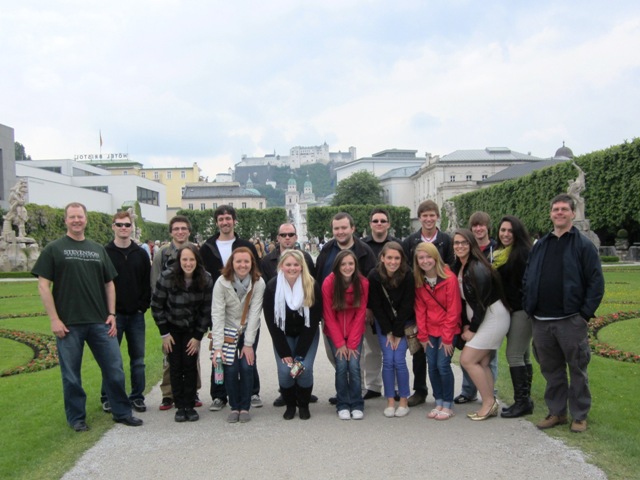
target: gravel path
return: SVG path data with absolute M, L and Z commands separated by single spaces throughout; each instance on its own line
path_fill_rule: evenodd
M 115 424 L 95 446 L 86 452 L 64 479 L 214 479 L 366 479 L 427 478 L 431 479 L 607 479 L 602 471 L 586 462 L 583 454 L 546 435 L 525 420 L 493 418 L 483 422 L 470 422 L 464 414 L 477 409 L 477 405 L 457 406 L 455 418 L 441 422 L 427 419 L 426 415 L 433 406 L 433 400 L 412 409 L 408 417 L 387 419 L 382 414 L 386 401 L 381 398 L 366 401 L 365 419 L 361 421 L 340 421 L 327 399 L 333 392 L 334 375 L 321 343 L 316 360 L 314 392 L 321 400 L 311 406 L 312 418 L 307 421 L 282 419 L 283 409 L 271 406 L 277 394 L 277 375 L 270 337 L 264 329 L 258 352 L 264 408 L 252 409 L 253 420 L 246 424 L 226 424 L 228 406 L 218 412 L 209 412 L 209 378 L 203 378 L 201 397 L 206 404 L 199 410 L 200 422 L 179 424 L 173 421 L 175 410 L 159 411 L 160 395 L 159 386 L 154 387 L 147 397 L 148 412 L 138 414 L 146 423 L 138 429 Z M 208 377 L 210 368 L 207 351 L 200 356 L 204 377 Z M 455 366 L 457 393 L 461 382 L 461 371 Z

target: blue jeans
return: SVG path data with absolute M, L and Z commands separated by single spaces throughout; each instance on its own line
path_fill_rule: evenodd
M 396 350 L 387 345 L 387 337 L 382 332 L 380 326 L 376 322 L 376 329 L 378 340 L 382 353 L 382 375 L 384 390 L 384 394 L 386 398 L 393 398 L 395 395 L 395 383 L 397 377 L 398 393 L 401 398 L 406 398 L 410 396 L 409 377 L 409 373 L 406 361 L 407 343 L 406 338 L 402 337 Z
M 238 350 L 232 365 L 224 365 L 224 383 L 228 396 L 230 409 L 239 411 L 244 410 L 249 411 L 251 404 L 251 397 L 252 395 L 254 366 L 247 364 L 246 357 L 238 358 Z
M 451 365 L 452 356 L 446 354 L 444 349 L 440 348 L 442 344 L 442 337 L 437 337 L 429 336 L 429 341 L 431 345 L 427 344 L 426 353 L 429 375 L 433 394 L 437 405 L 448 409 L 452 408 L 454 392 L 454 377 Z M 453 342 L 455 345 L 455 336 Z
M 364 411 L 364 401 L 362 397 L 361 385 L 360 354 L 357 359 L 353 357 L 349 360 L 344 358 L 340 358 L 336 355 L 337 349 L 331 340 L 332 339 L 328 339 L 330 347 L 336 363 L 335 384 L 337 395 L 337 411 L 346 409 L 351 411 L 356 410 Z M 362 340 L 357 349 L 359 355 L 362 350 Z
M 64 338 L 57 338 L 57 346 L 62 378 L 64 399 L 67 422 L 72 426 L 79 421 L 84 421 L 86 417 L 86 394 L 82 386 L 81 369 L 84 347 L 86 341 L 102 372 L 103 382 L 107 398 L 111 405 L 113 418 L 117 420 L 131 416 L 131 406 L 125 390 L 125 379 L 121 355 L 117 338 L 108 336 L 109 326 L 103 323 L 94 324 L 66 325 L 69 331 Z
M 280 357 L 274 346 L 274 351 L 278 372 L 278 379 L 280 388 L 292 388 L 296 383 L 299 387 L 306 388 L 313 386 L 313 366 L 319 342 L 319 330 L 318 330 L 308 350 L 306 356 L 301 360 L 305 367 L 305 371 L 295 379 L 291 378 L 289 366 L 282 362 Z M 299 337 L 286 336 L 287 342 L 292 352 L 295 352 Z
M 472 399 L 477 396 L 477 389 L 465 370 L 461 365 L 461 368 L 463 375 L 461 394 L 468 398 Z M 497 379 L 498 371 L 498 364 L 497 353 L 494 349 L 491 354 L 491 359 L 489 364 L 494 380 L 494 385 Z M 494 389 L 494 394 L 497 394 L 497 389 Z
M 127 346 L 130 363 L 131 391 L 129 398 L 130 401 L 138 399 L 144 400 L 145 378 L 145 365 L 144 361 L 145 353 L 145 321 L 143 313 L 139 312 L 132 314 L 117 314 L 116 319 L 118 344 L 122 343 L 123 336 L 126 336 Z M 103 384 L 102 391 L 102 402 L 106 401 L 106 391 Z
M 252 395 L 259 395 L 260 391 L 260 380 L 257 365 L 257 351 L 260 334 L 260 330 L 257 330 L 255 340 L 253 345 L 254 353 L 253 380 Z M 225 403 L 227 400 L 227 390 L 224 382 L 221 384 L 216 384 L 214 380 L 214 370 L 212 367 L 210 386 L 210 393 L 212 400 L 219 399 L 223 400 Z

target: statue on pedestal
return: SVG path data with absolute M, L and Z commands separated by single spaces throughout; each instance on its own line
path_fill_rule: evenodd
M 448 200 L 443 203 L 443 209 L 447 215 L 448 223 L 446 233 L 452 233 L 459 228 L 456 209 L 455 205 L 452 201 Z
M 20 179 L 10 190 L 9 199 L 10 208 L 4 217 L 2 232 L 0 236 L 0 271 L 29 271 L 33 266 L 39 255 L 39 246 L 33 238 L 26 237 L 26 223 L 28 220 L 28 214 L 25 206 L 26 202 L 26 196 L 28 188 L 27 183 L 24 179 Z M 18 229 L 18 235 L 14 231 L 12 225 L 16 225 Z
M 576 228 L 584 235 L 592 241 L 598 249 L 600 246 L 600 241 L 598 237 L 594 232 L 590 230 L 590 222 L 585 216 L 585 200 L 580 194 L 586 190 L 585 173 L 573 160 L 572 164 L 578 171 L 578 175 L 576 179 L 568 181 L 569 186 L 566 193 L 574 199 L 575 207 L 575 217 L 573 223 Z

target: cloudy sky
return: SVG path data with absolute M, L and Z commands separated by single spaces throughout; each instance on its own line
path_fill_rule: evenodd
M 633 139 L 640 131 L 640 3 L 636 0 L 605 1 L 327 0 L 220 1 L 216 0 L 111 0 L 105 3 L 82 0 L 24 0 L 0 2 L 0 57 L 4 67 L 0 77 L 0 123 L 14 127 L 16 138 L 34 159 L 72 158 L 77 154 L 99 152 L 99 131 L 103 139 L 102 153 L 125 152 L 146 166 L 186 166 L 197 161 L 207 176 L 228 170 L 245 155 L 258 156 L 274 152 L 287 155 L 291 146 L 329 144 L 332 152 L 356 146 L 359 158 L 387 148 L 403 148 L 443 155 L 455 150 L 501 146 L 547 158 L 565 141 L 578 155 Z

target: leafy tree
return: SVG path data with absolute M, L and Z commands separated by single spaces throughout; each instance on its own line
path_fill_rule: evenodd
M 31 156 L 26 154 L 26 151 L 24 145 L 23 145 L 19 142 L 15 142 L 15 159 L 19 161 L 20 160 L 32 160 Z
M 284 190 L 274 188 L 270 185 L 264 185 L 259 187 L 260 193 L 265 196 L 268 206 L 272 207 L 283 206 L 285 205 L 285 194 Z
M 378 179 L 375 175 L 367 171 L 362 170 L 355 173 L 340 182 L 336 188 L 336 194 L 332 203 L 333 206 L 347 205 L 374 205 L 380 203 L 382 192 L 382 188 Z
M 339 207 L 332 206 L 328 207 L 315 207 L 309 208 L 307 215 L 307 228 L 309 236 L 319 238 L 332 237 L 331 226 L 331 220 L 336 213 L 341 212 L 347 212 L 353 217 L 356 228 L 356 235 L 361 237 L 366 229 L 368 235 L 371 233 L 369 227 L 369 217 L 372 209 L 377 207 L 386 209 L 390 214 L 392 227 L 391 231 L 393 235 L 399 238 L 406 237 L 410 232 L 410 210 L 406 207 L 396 207 L 389 205 L 378 205 L 343 205 Z

